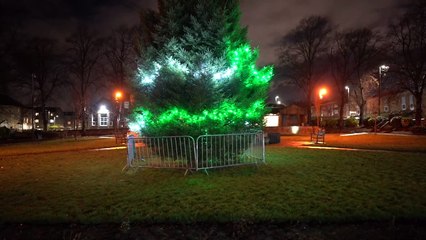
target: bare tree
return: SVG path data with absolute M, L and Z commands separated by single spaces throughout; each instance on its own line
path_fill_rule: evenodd
M 353 95 L 356 103 L 360 110 L 359 126 L 363 124 L 365 106 L 366 104 L 367 91 L 371 89 L 367 83 L 366 85 L 366 79 L 370 79 L 366 75 L 374 69 L 377 69 L 379 59 L 381 55 L 381 43 L 383 42 L 379 34 L 372 31 L 366 28 L 362 28 L 349 31 L 346 33 L 348 39 L 349 49 L 352 55 L 354 67 L 354 74 L 350 81 L 351 89 L 353 89 Z
M 66 40 L 69 45 L 68 54 L 68 65 L 70 73 L 70 80 L 69 85 L 74 93 L 74 96 L 78 96 L 79 107 L 77 115 L 82 124 L 82 131 L 84 132 L 86 128 L 88 100 L 91 87 L 93 87 L 98 79 L 96 75 L 96 71 L 101 57 L 102 57 L 102 46 L 103 40 L 90 31 L 84 26 L 80 26 L 75 33 L 74 33 Z
M 345 101 L 347 95 L 345 87 L 349 83 L 352 76 L 354 72 L 354 61 L 353 56 L 351 52 L 351 37 L 349 33 L 336 33 L 333 46 L 332 47 L 329 56 L 331 70 L 331 74 L 335 85 L 338 98 L 339 112 L 339 127 L 341 131 L 343 127 L 343 112 Z
M 119 89 L 125 93 L 123 97 L 127 100 L 130 100 L 130 80 L 136 69 L 136 54 L 134 44 L 135 46 L 135 35 L 136 29 L 129 28 L 122 26 L 113 31 L 111 35 L 107 39 L 105 47 L 105 56 L 108 64 L 108 73 L 111 78 L 111 82 L 115 89 Z M 121 118 L 121 106 L 122 102 L 117 102 L 117 106 L 115 110 L 114 123 L 114 128 L 118 130 L 118 123 Z
M 400 80 L 399 83 L 402 88 L 409 91 L 415 98 L 416 103 L 415 116 L 417 126 L 421 125 L 422 109 L 422 101 L 426 78 L 426 1 L 414 0 L 405 13 L 396 23 L 390 25 L 388 36 L 391 42 L 392 64 L 392 72 L 394 72 L 398 75 Z
M 114 30 L 111 35 L 107 38 L 105 46 L 105 55 L 108 62 L 109 69 L 109 75 L 111 76 L 112 82 L 115 88 L 123 89 L 127 86 L 129 79 L 136 68 L 136 58 L 134 50 L 134 43 L 135 29 L 129 28 L 123 26 Z
M 316 69 L 319 57 L 326 52 L 329 34 L 332 30 L 331 24 L 327 18 L 316 16 L 312 16 L 301 20 L 298 26 L 291 31 L 283 38 L 282 43 L 283 44 L 280 55 L 280 63 L 283 65 L 286 72 L 285 75 L 290 83 L 294 84 L 303 90 L 305 97 L 308 122 L 309 124 L 311 121 L 311 104 L 312 96 L 317 79 L 316 76 Z
M 55 40 L 47 38 L 33 38 L 28 41 L 27 45 L 20 54 L 20 60 L 18 64 L 20 65 L 20 85 L 28 89 L 32 89 L 35 102 L 41 108 L 40 115 L 42 117 L 43 125 L 43 130 L 47 131 L 48 119 L 46 108 L 49 101 L 52 100 L 55 92 L 64 83 L 63 64 L 61 61 L 61 56 L 57 49 Z

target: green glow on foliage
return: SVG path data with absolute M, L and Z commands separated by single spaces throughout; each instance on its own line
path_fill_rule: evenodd
M 140 67 L 138 68 L 137 72 L 138 72 L 137 76 L 140 80 L 140 83 L 143 85 L 148 85 L 153 83 L 156 77 L 158 77 L 159 73 L 159 72 L 161 69 L 162 68 L 161 65 L 156 62 L 154 62 L 152 68 L 151 66 L 150 70 L 146 70 Z
M 244 78 L 244 83 L 245 87 L 249 88 L 259 86 L 264 86 L 268 85 L 273 75 L 273 71 L 272 66 L 268 66 L 258 70 L 255 65 L 256 60 L 258 55 L 258 51 L 251 49 L 249 44 L 245 44 L 235 49 L 228 48 L 228 54 L 227 56 L 233 68 L 236 69 L 237 74 L 238 74 Z
M 225 128 L 228 126 L 238 125 L 252 123 L 258 123 L 257 120 L 263 116 L 264 102 L 261 100 L 254 102 L 247 108 L 237 106 L 234 102 L 226 101 L 222 102 L 218 107 L 204 111 L 198 114 L 191 114 L 186 110 L 181 108 L 173 107 L 162 112 L 162 113 L 155 117 L 153 113 L 146 109 L 142 108 L 137 108 L 135 111 L 136 115 L 135 120 L 131 126 L 131 130 L 135 131 L 142 130 L 143 133 L 145 127 L 161 128 L 173 126 L 184 126 L 196 128 L 201 125 L 207 126 L 206 123 L 215 125 L 218 129 Z M 206 128 L 205 132 L 210 132 Z
M 177 60 L 172 57 L 168 56 L 170 57 L 167 57 L 166 61 L 165 61 L 168 68 L 177 73 L 183 73 L 187 74 L 189 71 L 188 67 L 184 64 Z
M 204 133 L 227 133 L 258 129 L 262 127 L 265 110 L 264 101 L 273 72 L 272 66 L 259 68 L 255 65 L 258 57 L 258 50 L 252 48 L 248 43 L 237 45 L 228 41 L 222 56 L 214 56 L 210 53 L 187 52 L 180 50 L 178 41 L 174 43 L 176 47 L 163 52 L 159 50 L 158 55 L 153 55 L 151 63 L 144 64 L 138 68 L 138 76 L 142 85 L 151 85 L 159 81 L 170 80 L 168 72 L 176 73 L 179 77 L 179 81 L 187 81 L 194 86 L 194 91 L 202 90 L 213 94 L 212 101 L 208 102 L 210 107 L 194 109 L 178 107 L 192 105 L 182 101 L 186 96 L 179 95 L 181 92 L 176 92 L 176 104 L 172 101 L 175 106 L 160 103 L 161 91 L 168 85 L 154 85 L 157 95 L 151 95 L 149 87 L 146 93 L 150 108 L 135 108 L 132 118 L 133 122 L 129 125 L 132 129 L 142 131 L 142 134 L 151 135 L 188 135 L 197 136 Z M 213 89 L 197 88 L 199 82 L 212 80 L 211 84 L 207 83 L 203 85 Z M 155 86 L 161 86 L 161 88 L 155 88 Z

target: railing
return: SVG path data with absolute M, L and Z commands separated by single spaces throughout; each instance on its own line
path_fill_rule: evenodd
M 265 162 L 264 153 L 264 142 L 263 133 L 244 133 L 240 134 L 232 134 L 210 135 L 205 135 L 197 137 L 197 170 L 202 169 L 216 168 L 241 165 L 263 163 Z
M 126 167 L 170 168 L 192 170 L 205 170 L 215 168 L 252 164 L 265 163 L 265 149 L 263 133 L 257 133 L 226 134 L 214 135 L 207 135 L 199 136 L 196 141 L 191 136 L 178 136 L 146 137 L 136 138 L 129 136 L 127 143 L 128 154 Z
M 133 138 L 131 135 L 128 139 L 128 148 L 127 167 L 140 167 L 163 168 L 195 169 L 196 166 L 195 147 L 194 139 L 189 136 L 175 136 L 151 137 Z

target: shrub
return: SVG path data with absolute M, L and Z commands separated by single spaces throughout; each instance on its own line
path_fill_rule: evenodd
M 422 126 L 415 126 L 411 128 L 411 132 L 416 135 L 426 135 L 426 127 Z
M 401 120 L 402 127 L 410 127 L 414 125 L 414 123 L 412 119 L 413 118 L 407 117 L 402 117 Z
M 11 130 L 9 128 L 2 126 L 4 127 L 0 127 L 0 139 L 8 139 L 10 136 Z
M 400 129 L 402 128 L 401 117 L 397 117 L 399 116 L 391 118 L 390 123 L 392 127 L 392 129 Z
M 321 126 L 322 126 L 326 128 L 334 128 L 338 127 L 338 119 L 326 119 L 321 121 Z
M 366 128 L 373 128 L 375 124 L 375 120 L 376 122 L 375 118 L 369 117 L 363 120 L 365 121 L 363 123 Z
M 357 127 L 358 125 L 358 120 L 357 120 L 353 117 L 351 117 L 344 120 L 344 126 L 347 127 L 351 128 L 353 127 Z

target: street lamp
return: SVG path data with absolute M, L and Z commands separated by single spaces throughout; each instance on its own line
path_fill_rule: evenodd
M 378 116 L 380 116 L 381 106 L 381 85 L 383 74 L 387 72 L 389 68 L 390 67 L 386 65 L 382 65 L 380 66 L 379 67 L 379 73 L 378 90 Z
M 320 100 L 322 100 L 327 93 L 327 89 L 325 88 L 321 88 L 320 90 L 319 88 L 318 94 L 318 98 L 319 99 L 315 98 L 316 99 L 315 103 L 316 101 L 316 108 L 317 122 L 317 126 L 320 127 Z
M 120 99 L 121 99 L 123 95 L 121 91 L 116 91 L 114 95 L 115 96 L 115 100 L 117 105 L 116 110 L 116 131 L 118 131 L 119 127 L 120 118 L 121 110 L 121 104 Z
M 347 91 L 348 95 L 347 100 L 348 112 L 348 116 L 350 116 L 350 104 L 349 100 L 350 94 L 350 90 L 349 86 L 345 86 L 345 88 Z
M 377 117 L 380 116 L 381 104 L 381 90 L 382 74 L 383 72 L 383 74 L 387 72 L 389 68 L 390 67 L 386 65 L 382 65 L 380 66 L 379 67 L 378 85 L 378 109 L 376 119 L 375 117 L 374 131 L 377 132 Z
M 345 86 L 346 91 L 347 89 L 348 95 L 348 102 L 349 100 L 349 93 L 350 89 L 349 86 Z
M 275 98 L 275 100 L 276 104 L 280 105 L 281 104 L 280 97 L 277 95 Z
M 118 103 L 119 99 L 123 96 L 122 95 L 121 91 L 116 91 L 115 94 L 115 99 Z

